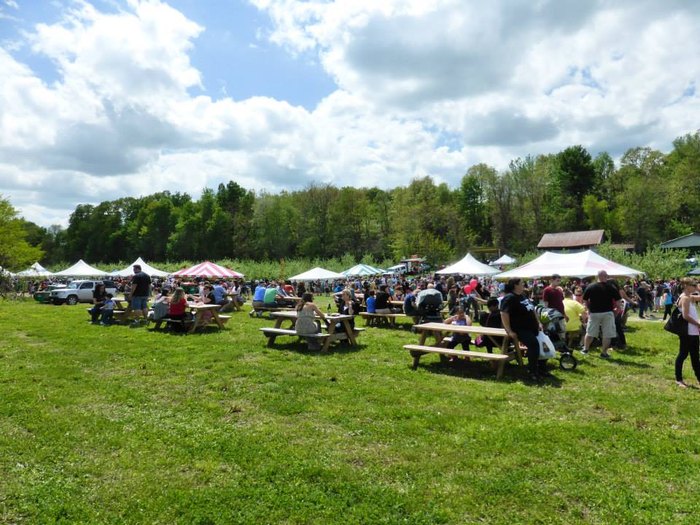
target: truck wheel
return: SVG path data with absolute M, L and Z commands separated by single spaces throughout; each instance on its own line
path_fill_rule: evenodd
M 77 304 L 78 300 L 78 297 L 74 295 L 71 295 L 67 297 L 66 302 L 67 304 L 72 306 Z

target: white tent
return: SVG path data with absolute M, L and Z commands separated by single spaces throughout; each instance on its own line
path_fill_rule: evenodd
M 516 261 L 517 260 L 511 257 L 506 254 L 497 259 L 489 263 L 492 266 L 510 265 L 515 263 Z
M 108 276 L 110 274 L 90 266 L 81 259 L 72 266 L 62 271 L 54 273 L 54 276 L 77 277 Z
M 170 273 L 163 271 L 159 270 L 149 265 L 140 257 L 130 265 L 124 269 L 117 272 L 113 272 L 112 275 L 123 277 L 129 277 L 134 275 L 133 269 L 133 265 L 140 265 L 143 272 L 152 277 L 166 277 Z
M 469 252 L 465 257 L 459 261 L 435 273 L 443 275 L 455 274 L 459 274 L 472 276 L 483 275 L 492 275 L 500 272 L 498 270 L 493 268 L 476 260 Z
M 609 260 L 590 250 L 581 252 L 564 254 L 558 253 L 546 252 L 534 260 L 519 267 L 496 275 L 497 279 L 546 277 L 556 274 L 566 277 L 576 277 L 581 278 L 595 276 L 600 270 L 604 270 L 611 276 L 635 276 L 645 273 L 638 270 L 624 266 Z
M 342 272 L 343 275 L 347 277 L 356 276 L 365 276 L 378 275 L 383 274 L 385 270 L 374 267 L 370 265 L 362 264 L 357 264 L 351 268 Z
M 53 274 L 42 266 L 39 262 L 34 262 L 28 269 L 21 271 L 16 274 L 19 277 L 47 277 L 53 275 Z
M 292 281 L 310 281 L 323 280 L 344 279 L 345 277 L 343 274 L 330 271 L 319 267 L 316 267 L 312 269 L 297 275 L 289 278 Z

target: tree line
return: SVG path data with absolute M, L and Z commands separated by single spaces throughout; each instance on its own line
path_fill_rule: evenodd
M 139 198 L 127 197 L 92 205 L 80 203 L 71 214 L 67 228 L 55 226 L 45 228 L 16 217 L 10 221 L 21 226 L 27 245 L 40 249 L 46 264 L 79 260 L 107 263 L 143 258 L 155 262 L 212 259 L 278 260 L 288 258 L 326 259 L 350 256 L 356 260 L 366 258 L 381 261 L 419 253 L 435 264 L 452 260 L 468 251 L 499 250 L 517 254 L 533 249 L 545 232 L 604 229 L 610 241 L 632 243 L 637 251 L 700 229 L 700 131 L 677 138 L 668 154 L 644 146 L 628 150 L 616 165 L 609 154 L 601 153 L 594 157 L 582 146 L 571 146 L 558 153 L 514 159 L 503 172 L 483 163 L 469 168 L 456 189 L 427 176 L 391 190 L 313 185 L 302 190 L 273 193 L 249 191 L 233 181 L 205 190 L 198 200 L 185 193 L 161 192 Z

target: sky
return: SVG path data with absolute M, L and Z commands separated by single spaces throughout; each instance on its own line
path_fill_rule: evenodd
M 164 191 L 187 192 L 197 199 L 203 190 L 231 180 L 258 193 L 300 189 L 313 184 L 392 188 L 428 175 L 455 188 L 470 166 L 483 162 L 503 171 L 514 158 L 558 152 L 571 145 L 584 145 L 593 155 L 606 150 L 616 159 L 630 147 L 646 146 L 669 152 L 674 138 L 697 131 L 700 121 L 700 3 L 695 0 L 127 0 L 0 0 L 0 196 L 9 200 L 22 217 L 43 226 L 66 225 L 76 205 Z

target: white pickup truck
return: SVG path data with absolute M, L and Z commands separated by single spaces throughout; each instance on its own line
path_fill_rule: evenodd
M 105 292 L 114 295 L 117 293 L 115 282 L 111 281 L 76 280 L 70 282 L 66 287 L 58 288 L 51 291 L 50 296 L 50 300 L 53 304 L 58 305 L 63 304 L 74 305 L 79 302 L 86 303 L 93 303 L 93 292 L 96 284 L 101 283 L 105 283 Z

